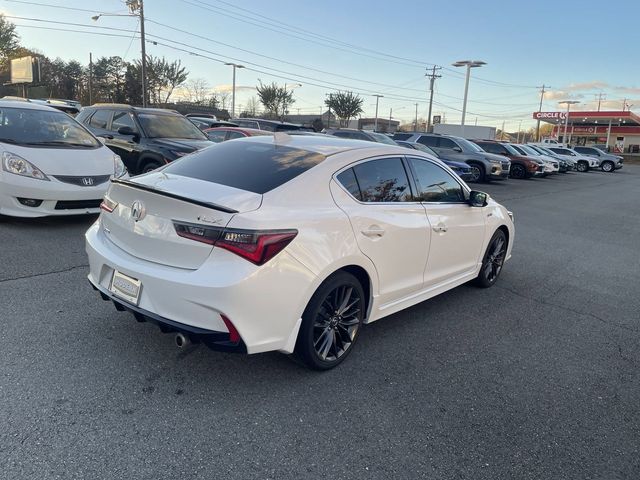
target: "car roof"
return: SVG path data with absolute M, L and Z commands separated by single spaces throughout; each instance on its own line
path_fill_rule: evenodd
M 248 141 L 269 144 L 280 145 L 321 154 L 327 156 L 343 152 L 349 151 L 369 149 L 381 151 L 381 154 L 387 153 L 392 154 L 407 154 L 406 147 L 381 143 L 359 140 L 345 139 L 328 135 L 324 136 L 310 135 L 289 135 L 285 132 L 277 132 L 273 135 L 249 137 L 238 141 Z
M 0 106 L 11 108 L 17 108 L 34 110 L 55 111 L 61 111 L 45 104 L 32 102 L 27 99 L 17 100 L 19 99 L 10 99 L 0 98 Z
M 85 108 L 102 109 L 124 109 L 141 113 L 165 114 L 170 115 L 178 115 L 182 116 L 180 113 L 174 110 L 158 108 L 149 108 L 137 107 L 130 105 L 126 104 L 108 103 L 100 103 L 85 107 Z
M 205 132 L 220 131 L 237 131 L 247 133 L 251 135 L 273 135 L 273 132 L 257 129 L 245 127 L 225 126 L 218 126 L 216 127 L 209 128 L 203 131 Z

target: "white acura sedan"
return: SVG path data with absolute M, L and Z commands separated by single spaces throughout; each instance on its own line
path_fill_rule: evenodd
M 0 215 L 27 217 L 97 213 L 110 179 L 128 176 L 126 170 L 119 156 L 110 150 L 74 119 L 65 113 L 50 107 L 26 101 L 0 100 Z
M 255 353 L 275 350 L 296 355 L 311 368 L 328 369 L 340 363 L 352 349 L 363 324 L 373 322 L 474 279 L 481 287 L 493 286 L 512 250 L 514 227 L 510 212 L 483 193 L 471 191 L 446 165 L 428 155 L 402 147 L 329 137 L 276 134 L 272 137 L 256 137 L 221 143 L 187 156 L 153 172 L 127 180 L 114 180 L 106 194 L 98 221 L 85 234 L 90 266 L 89 280 L 105 300 L 113 301 L 117 309 L 131 311 L 139 321 L 155 321 L 164 332 L 174 332 L 178 346 L 196 340 L 218 349 Z

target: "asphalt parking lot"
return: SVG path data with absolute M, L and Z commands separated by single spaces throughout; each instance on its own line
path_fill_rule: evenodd
M 201 345 L 178 351 L 171 336 L 118 311 L 92 291 L 86 279 L 87 266 L 82 235 L 94 218 L 30 220 L 0 219 L 0 477 L 10 479 L 182 479 L 203 478 L 264 479 L 637 479 L 640 471 L 640 165 L 629 165 L 615 173 L 563 174 L 544 179 L 502 182 L 480 187 L 515 213 L 517 236 L 512 258 L 495 287 L 486 291 L 466 285 L 365 328 L 351 357 L 334 371 L 319 373 L 306 370 L 278 353 L 248 356 L 212 352 Z

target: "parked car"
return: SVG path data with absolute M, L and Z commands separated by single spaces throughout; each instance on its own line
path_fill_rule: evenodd
M 425 154 L 402 147 L 328 137 L 298 135 L 289 137 L 283 144 L 278 136 L 262 136 L 220 143 L 195 153 L 158 171 L 126 181 L 115 180 L 106 194 L 101 218 L 86 233 L 90 281 L 104 299 L 113 301 L 118 309 L 133 312 L 137 320 L 157 322 L 163 332 L 173 332 L 178 346 L 195 339 L 217 349 L 254 353 L 269 351 L 293 353 L 311 368 L 326 369 L 337 366 L 351 351 L 364 324 L 372 322 L 474 279 L 480 287 L 492 287 L 501 273 L 504 261 L 510 258 L 514 237 L 513 215 L 483 192 L 472 191 L 449 168 Z M 427 208 L 415 208 L 419 201 Z
M 502 156 L 485 152 L 482 148 L 463 138 L 454 136 L 417 132 L 419 133 L 413 133 L 407 138 L 407 133 L 396 133 L 393 138 L 407 141 L 420 143 L 429 147 L 433 150 L 450 160 L 466 162 L 471 168 L 473 178 L 469 181 L 478 182 L 483 182 L 491 180 L 502 180 L 508 178 L 511 163 L 509 159 Z
M 594 147 L 582 146 L 577 146 L 572 149 L 579 154 L 587 156 L 591 156 L 600 159 L 600 167 L 603 172 L 612 172 L 623 167 L 623 157 L 611 154 Z
M 248 128 L 234 127 L 218 127 L 215 128 L 204 130 L 204 132 L 211 141 L 218 143 L 228 140 L 239 138 L 243 138 L 251 136 L 268 135 L 273 135 L 273 133 L 267 131 Z
M 544 163 L 534 158 L 528 157 L 519 153 L 510 144 L 492 140 L 474 140 L 474 142 L 484 150 L 490 153 L 507 157 L 511 163 L 509 174 L 511 178 L 524 179 L 542 175 L 544 171 Z
M 73 118 L 57 109 L 31 102 L 0 100 L 0 214 L 9 216 L 32 217 L 97 213 L 110 179 L 128 177 L 126 169 L 119 157 L 102 144 L 97 138 Z
M 431 155 L 444 163 L 460 177 L 463 181 L 469 181 L 472 177 L 472 170 L 466 163 L 453 161 L 448 160 L 433 150 L 426 146 L 419 143 L 415 143 L 403 141 L 396 141 L 396 144 L 409 148 L 421 151 L 430 155 Z
M 396 145 L 396 142 L 388 136 L 383 134 L 371 131 L 347 128 L 331 129 L 332 128 L 323 130 L 325 134 L 347 139 L 368 141 L 387 144 L 390 145 Z
M 576 170 L 580 172 L 586 172 L 592 168 L 598 168 L 600 165 L 600 160 L 595 157 L 585 156 L 578 153 L 572 149 L 568 148 L 558 147 L 549 147 L 549 149 L 558 155 L 564 158 L 571 159 L 576 161 Z
M 237 127 L 238 125 L 232 122 L 225 121 L 214 118 L 188 116 L 187 118 L 196 126 L 203 131 L 207 129 L 224 126 L 227 127 Z
M 264 130 L 272 132 L 279 131 L 295 131 L 299 130 L 314 131 L 313 129 L 295 124 L 273 120 L 250 118 L 237 118 L 230 121 L 240 127 L 251 128 L 260 130 Z
M 573 159 L 568 157 L 564 157 L 557 154 L 548 148 L 539 145 L 527 144 L 532 148 L 539 152 L 552 158 L 556 160 L 560 163 L 560 171 L 563 172 L 573 171 L 576 170 L 577 162 Z M 564 171 L 563 168 L 567 168 Z
M 174 111 L 151 108 L 141 108 L 117 104 L 100 104 L 84 108 L 76 118 L 97 136 L 103 138 L 106 145 L 119 155 L 131 174 L 146 173 L 187 154 L 212 145 L 207 136 L 185 117 Z
M 544 162 L 545 166 L 544 173 L 548 174 L 557 173 L 559 172 L 560 166 L 559 161 L 551 157 L 541 154 L 532 148 L 528 145 L 518 144 L 510 144 L 514 148 L 523 155 L 528 156 L 532 158 L 536 158 Z

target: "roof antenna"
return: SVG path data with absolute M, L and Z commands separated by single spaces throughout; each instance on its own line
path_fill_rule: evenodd
M 277 145 L 285 145 L 289 143 L 292 139 L 290 135 L 285 132 L 274 132 L 274 144 Z

